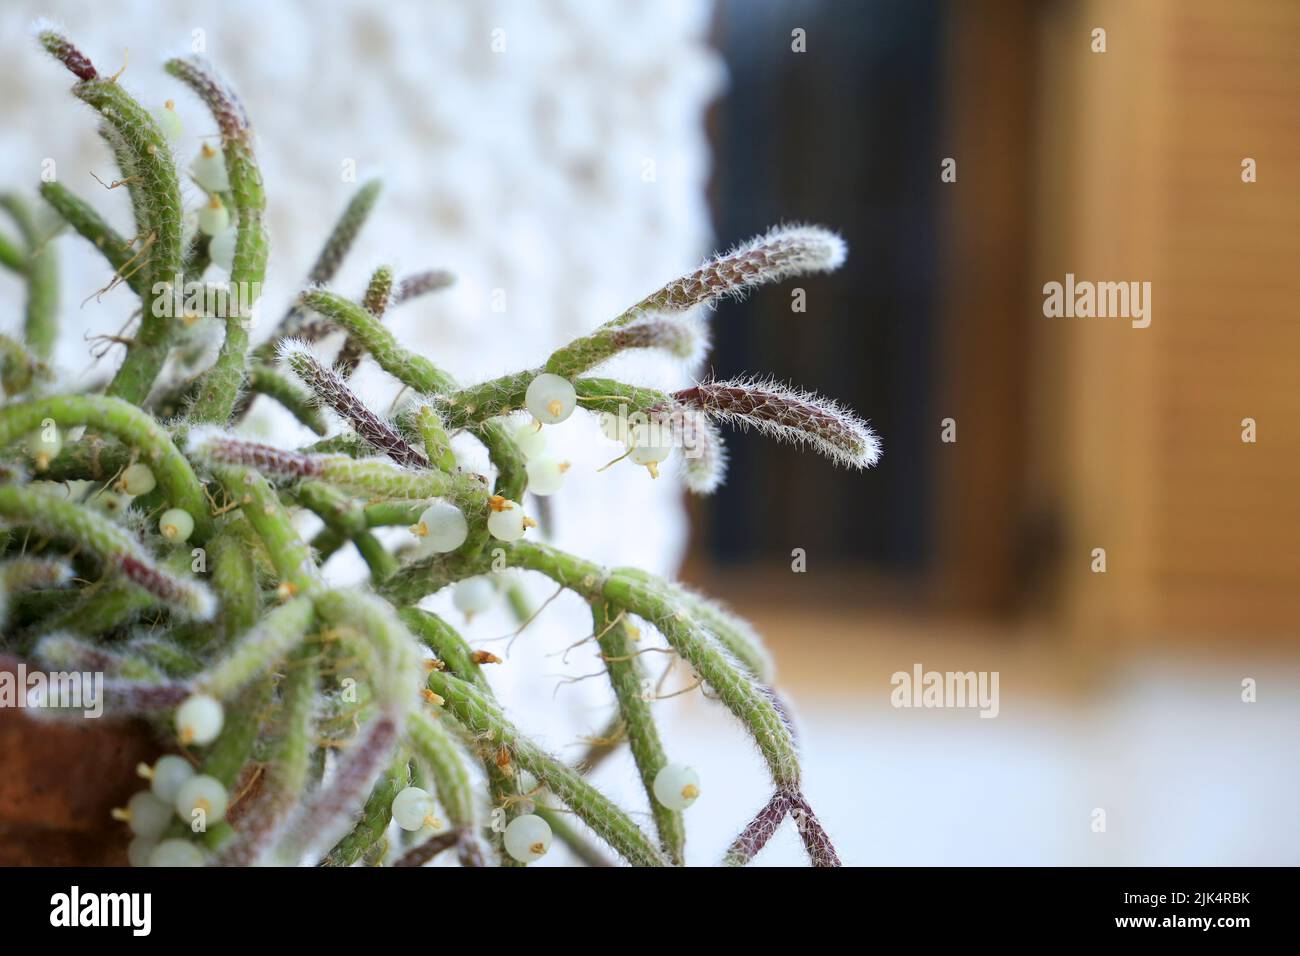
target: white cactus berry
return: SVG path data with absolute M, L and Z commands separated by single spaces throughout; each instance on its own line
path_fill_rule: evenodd
M 513 440 L 526 460 L 541 455 L 545 450 L 547 442 L 545 431 L 537 422 L 529 421 L 516 428 L 513 433 Z
M 654 423 L 641 423 L 632 428 L 629 436 L 630 458 L 634 463 L 647 467 L 653 477 L 658 477 L 658 465 L 668 458 L 672 451 L 668 429 Z
M 392 817 L 403 830 L 417 831 L 428 825 L 437 825 L 435 812 L 436 806 L 433 796 L 423 789 L 416 787 L 407 787 L 396 795 L 392 803 Z
M 525 395 L 525 403 L 528 410 L 536 420 L 544 424 L 558 424 L 568 419 L 576 408 L 577 397 L 575 388 L 566 378 L 550 373 L 542 373 L 533 379 L 527 388 Z
M 180 139 L 183 132 L 183 123 L 180 115 L 176 112 L 174 101 L 169 99 L 165 103 L 163 107 L 153 113 L 154 118 L 165 137 L 169 142 L 174 144 Z
M 137 836 L 156 840 L 165 830 L 171 821 L 173 808 L 150 791 L 142 790 L 133 795 L 127 805 L 127 820 L 132 833 Z
M 90 504 L 110 518 L 117 518 L 126 512 L 131 503 L 131 496 L 109 492 L 103 492 L 96 495 L 90 500 Z
M 202 852 L 195 844 L 183 839 L 166 839 L 157 844 L 149 855 L 147 863 L 151 867 L 199 867 L 204 865 L 204 857 Z
M 535 775 L 524 769 L 520 769 L 518 773 L 517 782 L 519 793 L 526 796 L 532 794 L 539 789 L 540 784 Z
M 453 589 L 453 603 L 456 608 L 468 616 L 487 610 L 492 604 L 497 594 L 494 582 L 486 576 L 474 576 L 458 582 Z
M 527 521 L 522 508 L 517 502 L 498 496 L 492 496 L 489 502 L 491 510 L 488 517 L 487 526 L 490 534 L 497 539 L 508 542 L 517 540 L 523 536 L 527 526 Z
M 176 710 L 176 726 L 180 741 L 184 744 L 206 745 L 216 739 L 223 725 L 224 714 L 221 702 L 207 694 L 199 693 L 188 697 Z
M 196 809 L 203 812 L 205 825 L 209 826 L 223 820 L 229 804 L 228 794 L 223 784 L 215 778 L 207 775 L 195 775 L 180 785 L 177 791 L 174 806 L 176 814 L 187 823 L 193 822 Z
M 461 510 L 446 501 L 435 501 L 421 514 L 418 522 L 410 529 L 417 537 L 421 538 L 424 548 L 433 553 L 446 553 L 456 550 L 464 543 L 468 535 L 468 523 Z
M 45 471 L 49 464 L 62 450 L 63 442 L 61 431 L 51 424 L 31 433 L 26 442 L 27 450 L 33 459 L 37 471 Z
M 161 535 L 171 543 L 182 543 L 188 540 L 194 529 L 194 519 L 188 512 L 182 509 L 176 508 L 164 512 L 159 521 L 159 530 Z
M 159 758 L 149 774 L 152 792 L 159 798 L 170 805 L 174 804 L 181 785 L 194 777 L 196 773 L 189 761 L 178 755 L 166 755 Z
M 684 810 L 694 803 L 700 794 L 699 779 L 698 774 L 691 768 L 682 764 L 668 764 L 657 773 L 653 785 L 654 796 L 659 803 L 670 810 Z
M 142 837 L 137 837 L 128 844 L 128 862 L 131 867 L 144 867 L 148 865 L 149 858 L 158 843 L 153 839 Z
M 629 437 L 629 421 L 626 413 L 620 414 L 609 412 L 602 412 L 599 417 L 599 421 L 602 432 L 609 440 L 622 444 L 627 444 Z
M 141 496 L 153 491 L 156 486 L 156 479 L 151 469 L 143 463 L 135 463 L 124 469 L 117 482 L 116 488 L 123 493 L 132 496 Z
M 209 239 L 208 251 L 211 262 L 227 272 L 232 271 L 238 232 L 237 228 L 233 225 Z
M 219 195 L 214 193 L 210 196 L 207 204 L 198 212 L 198 229 L 207 236 L 215 236 L 227 230 L 230 226 L 230 216 L 229 212 Z
M 526 467 L 529 491 L 538 496 L 549 496 L 559 491 L 563 484 L 565 475 L 571 465 L 567 462 L 560 462 L 547 458 L 538 458 L 527 462 Z
M 512 858 L 521 863 L 531 863 L 541 858 L 550 848 L 552 837 L 551 829 L 544 819 L 534 814 L 525 814 L 517 817 L 508 824 L 503 835 L 503 840 L 506 851 Z
M 224 192 L 231 189 L 223 154 L 205 142 L 192 164 L 191 170 L 198 185 L 208 193 Z

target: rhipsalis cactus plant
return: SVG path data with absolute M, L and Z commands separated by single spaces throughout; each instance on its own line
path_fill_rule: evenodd
M 782 227 L 715 257 L 530 368 L 486 382 L 464 385 L 425 355 L 404 348 L 383 322 L 389 312 L 450 282 L 442 271 L 402 277 L 381 265 L 358 300 L 328 285 L 375 204 L 378 183 L 363 185 L 328 239 L 293 309 L 253 348 L 250 325 L 269 253 L 252 123 L 232 90 L 204 61 L 172 60 L 165 67 L 209 112 L 216 131 L 188 167 L 172 152 L 176 111 L 150 112 L 54 29 L 38 29 L 39 44 L 75 76 L 73 94 L 97 112 L 134 210 L 134 235 L 117 235 L 84 199 L 59 183 L 45 183 L 40 196 L 64 222 L 103 254 L 113 278 L 140 297 L 134 328 L 116 340 L 126 354 L 96 393 L 63 392 L 51 368 L 57 318 L 55 245 L 27 200 L 3 201 L 16 229 L 0 233 L 0 262 L 28 283 L 23 334 L 0 337 L 5 402 L 0 413 L 0 570 L 3 649 L 42 667 L 103 672 L 108 715 L 152 717 L 176 751 L 139 770 L 147 785 L 118 814 L 134 837 L 129 855 L 136 864 L 283 863 L 420 865 L 445 850 L 465 865 L 531 863 L 562 839 L 586 862 L 613 855 L 633 865 L 681 865 L 690 807 L 709 775 L 674 761 L 656 727 L 656 698 L 635 645 L 647 625 L 748 732 L 772 779 L 772 796 L 733 842 L 725 862 L 746 864 L 790 816 L 816 865 L 837 865 L 836 853 L 803 794 L 797 740 L 758 635 L 724 608 L 678 585 L 631 568 L 608 568 L 540 542 L 524 496 L 558 492 L 566 469 L 539 450 L 538 431 L 580 412 L 594 414 L 648 480 L 674 459 L 689 489 L 709 493 L 722 481 L 726 455 L 718 425 L 731 424 L 804 445 L 851 469 L 872 466 L 880 449 L 868 425 L 834 402 L 767 380 L 701 381 L 674 394 L 598 376 L 598 366 L 626 350 L 655 349 L 692 361 L 708 346 L 702 308 L 763 283 L 840 266 L 846 251 L 837 235 L 817 227 Z M 496 699 L 487 674 L 500 657 L 471 647 L 449 623 L 416 604 L 445 587 L 469 614 L 491 601 L 508 567 L 540 574 L 583 598 L 618 709 L 607 742 L 627 741 L 653 813 L 631 814 L 593 787 L 585 772 L 531 741 Z M 255 395 L 279 403 L 324 438 L 306 449 L 254 443 L 235 431 Z M 405 386 L 406 401 L 385 415 L 349 388 L 352 369 L 367 358 Z M 321 571 L 325 559 L 351 544 L 370 569 L 366 586 L 339 588 Z M 492 476 L 460 469 L 449 441 L 462 431 L 487 447 Z M 220 325 L 225 338 L 211 363 L 194 362 L 188 330 L 196 321 Z M 375 528 L 409 528 L 409 546 L 385 548 Z M 294 519 L 303 510 L 318 515 L 324 528 L 306 541 Z M 316 351 L 333 331 L 345 342 L 333 361 Z M 198 204 L 182 200 L 185 178 L 202 190 Z M 574 818 L 605 844 L 596 848 Z M 215 263 L 227 281 L 206 278 Z

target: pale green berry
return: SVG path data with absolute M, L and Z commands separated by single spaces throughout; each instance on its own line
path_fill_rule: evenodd
M 535 775 L 524 769 L 520 769 L 518 775 L 517 780 L 518 790 L 521 795 L 528 795 L 532 794 L 539 789 L 540 784 Z
M 153 115 L 156 122 L 167 140 L 173 144 L 179 140 L 183 132 L 183 123 L 180 115 L 176 112 L 174 101 L 169 99 L 165 103 L 162 109 L 155 111 Z
M 204 855 L 198 847 L 185 839 L 173 839 L 162 840 L 149 855 L 148 866 L 153 867 L 199 867 L 204 865 Z
M 30 434 L 27 439 L 26 444 L 28 452 L 33 459 L 37 471 L 42 471 L 48 468 L 50 462 L 59 454 L 63 447 L 63 439 L 60 431 L 54 424 L 49 424 Z
M 453 603 L 456 608 L 468 616 L 487 610 L 492 604 L 497 594 L 494 582 L 486 576 L 474 576 L 458 582 L 453 589 Z
M 166 540 L 173 543 L 182 543 L 188 540 L 194 529 L 194 520 L 188 512 L 182 509 L 176 508 L 164 512 L 159 521 L 159 531 Z
M 528 482 L 528 490 L 537 496 L 549 496 L 559 491 L 563 484 L 565 475 L 570 467 L 569 462 L 558 462 L 552 459 L 540 458 L 527 462 L 526 467 Z
M 489 500 L 490 510 L 487 525 L 490 534 L 497 539 L 509 542 L 521 539 L 529 523 L 524 514 L 522 507 L 516 502 L 494 495 Z
M 602 412 L 599 417 L 600 426 L 603 434 L 610 440 L 622 444 L 627 444 L 629 435 L 629 422 L 625 410 L 621 415 L 610 412 Z
M 178 755 L 164 755 L 158 759 L 148 774 L 152 791 L 155 795 L 168 804 L 174 804 L 181 785 L 195 776 L 195 770 L 188 760 Z
M 156 479 L 151 469 L 143 463 L 136 463 L 125 468 L 118 480 L 116 488 L 123 493 L 132 496 L 141 496 L 153 491 L 156 486 Z
M 121 515 L 130 507 L 131 497 L 127 495 L 110 492 L 103 492 L 91 498 L 91 503 L 109 517 L 115 518 Z
M 521 863 L 531 863 L 545 855 L 551 845 L 552 835 L 551 829 L 544 819 L 534 814 L 526 814 L 515 817 L 507 826 L 503 835 L 503 840 L 506 851 L 512 858 Z
M 228 192 L 230 185 L 223 154 L 208 144 L 203 142 L 198 155 L 193 162 L 191 169 L 195 180 L 202 189 L 209 193 Z
M 421 539 L 424 548 L 433 553 L 446 553 L 456 550 L 464 543 L 468 535 L 468 523 L 461 510 L 446 501 L 434 501 L 421 515 L 417 524 L 411 527 L 411 532 Z
M 174 806 L 176 814 L 183 820 L 189 823 L 195 819 L 195 811 L 200 810 L 204 813 L 204 824 L 209 826 L 223 820 L 229 804 L 228 794 L 223 784 L 215 778 L 207 775 L 195 775 L 181 784 L 177 791 Z
M 127 803 L 128 822 L 133 835 L 156 840 L 163 833 L 171 821 L 172 807 L 148 790 L 136 792 Z
M 426 791 L 417 787 L 407 787 L 396 795 L 391 805 L 392 817 L 403 830 L 417 831 L 428 825 L 438 825 L 435 813 L 436 805 L 433 797 Z
M 230 226 L 230 213 L 218 194 L 213 193 L 210 197 L 207 204 L 198 212 L 198 228 L 204 235 L 215 236 L 227 230 Z
M 543 453 L 547 442 L 544 429 L 536 422 L 526 422 L 513 431 L 514 442 L 526 459 L 530 459 Z
M 631 449 L 630 458 L 634 463 L 647 467 L 653 477 L 658 477 L 658 465 L 669 457 L 672 451 L 668 429 L 654 423 L 641 423 L 631 429 L 629 444 Z
M 682 764 L 667 764 L 657 773 L 653 783 L 654 796 L 659 803 L 670 810 L 684 810 L 694 803 L 700 794 L 699 779 L 698 774 L 691 768 Z
M 232 225 L 210 239 L 208 249 L 211 262 L 227 272 L 232 271 L 236 247 L 238 228 Z
M 216 739 L 223 725 L 224 713 L 221 703 L 210 695 L 199 693 L 188 697 L 176 710 L 176 726 L 180 741 L 184 744 L 206 745 Z
M 142 837 L 137 837 L 128 844 L 128 862 L 131 867 L 144 867 L 148 865 L 149 858 L 158 843 L 153 839 Z
M 526 407 L 536 420 L 544 424 L 558 424 L 568 419 L 576 408 L 577 396 L 576 391 L 571 382 L 561 376 L 550 373 L 542 373 L 535 377 L 526 389 L 525 398 Z

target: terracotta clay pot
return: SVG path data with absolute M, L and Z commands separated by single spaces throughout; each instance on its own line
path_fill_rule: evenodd
M 93 866 L 126 865 L 126 847 L 130 837 L 125 825 L 111 818 L 111 809 L 125 805 L 130 796 L 144 786 L 134 770 L 141 761 L 152 763 L 160 752 L 150 728 L 142 722 L 97 720 L 58 721 L 32 719 L 25 708 L 0 708 L 0 866 L 88 865 Z M 0 670 L 16 673 L 17 660 L 0 655 Z

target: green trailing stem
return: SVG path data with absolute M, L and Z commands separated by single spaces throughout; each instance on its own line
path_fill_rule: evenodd
M 363 509 L 346 494 L 322 482 L 303 482 L 296 490 L 297 499 L 307 508 L 317 514 L 334 534 L 352 541 L 367 564 L 375 581 L 382 581 L 396 571 L 399 563 L 367 528 Z
M 81 426 L 109 433 L 138 454 L 138 459 L 152 471 L 160 491 L 170 506 L 187 510 L 194 521 L 194 542 L 201 545 L 212 532 L 212 520 L 207 501 L 189 460 L 177 448 L 165 428 L 129 402 L 103 395 L 54 395 L 28 402 L 17 402 L 0 408 L 0 446 L 4 446 L 44 427 L 45 420 L 52 420 L 61 430 Z
M 188 460 L 177 448 L 165 429 L 146 413 L 125 400 L 106 396 L 75 395 L 50 397 L 6 405 L 0 408 L 0 447 L 40 429 L 48 419 L 61 429 L 83 426 L 109 433 L 137 452 L 139 460 L 148 466 L 154 474 L 159 490 L 170 506 L 185 509 L 195 521 L 194 542 L 201 545 L 210 534 L 213 526 L 206 497 Z
M 674 603 L 674 589 L 647 582 L 644 572 L 636 570 L 607 572 L 596 564 L 543 545 L 517 541 L 503 551 L 509 565 L 538 571 L 591 601 L 602 600 L 639 617 L 655 626 L 679 655 L 713 688 L 727 708 L 746 726 L 762 754 L 776 785 L 798 789 L 800 775 L 797 749 L 789 728 L 767 690 L 747 673 L 717 639 Z M 395 600 L 414 601 L 420 598 L 415 592 L 424 588 L 419 571 L 395 575 L 388 592 Z
M 415 607 L 407 607 L 398 612 L 401 618 L 415 636 L 428 647 L 451 674 L 474 685 L 484 694 L 492 697 L 492 692 L 480 665 L 474 660 L 473 651 L 461 635 L 438 615 Z
M 376 703 L 382 710 L 382 717 L 401 723 L 414 709 L 423 669 L 417 642 L 390 605 L 374 596 L 359 591 L 345 590 L 325 590 L 315 597 L 315 606 L 320 617 L 330 628 L 347 630 L 371 649 L 370 660 L 367 666 Z
M 29 206 L 17 197 L 7 195 L 0 198 L 0 203 L 10 214 L 22 234 L 25 245 L 23 272 L 27 282 L 27 295 L 24 323 L 24 339 L 28 348 L 38 360 L 47 361 L 52 357 L 58 334 L 59 281 L 57 250 L 46 236 L 41 235 Z
M 775 676 L 775 668 L 771 657 L 757 632 L 747 622 L 733 614 L 717 602 L 705 598 L 680 585 L 635 568 L 623 568 L 618 571 L 622 576 L 641 581 L 648 589 L 660 591 L 662 600 L 687 612 L 696 624 L 706 629 L 741 663 L 754 679 L 763 684 L 770 684 Z
M 165 69 L 192 89 L 202 99 L 217 122 L 235 216 L 236 243 L 229 285 L 239 305 L 226 319 L 226 337 L 214 365 L 200 380 L 198 394 L 189 414 L 193 421 L 225 423 L 231 416 L 244 383 L 249 343 L 249 324 L 264 281 L 268 249 L 264 217 L 266 203 L 261 174 L 253 152 L 253 133 L 239 101 L 207 65 L 197 59 L 174 59 L 167 62 Z
M 603 603 L 593 604 L 593 627 L 609 679 L 615 695 L 632 754 L 652 811 L 662 848 L 676 865 L 684 863 L 685 827 L 681 812 L 664 807 L 655 797 L 653 788 L 655 777 L 668 762 L 651 710 L 652 696 L 647 695 L 643 670 L 639 664 L 630 634 L 624 621 Z
M 321 865 L 329 867 L 350 866 L 365 858 L 382 858 L 386 839 L 386 832 L 392 819 L 392 802 L 399 792 L 410 784 L 409 760 L 404 753 L 397 757 L 375 785 L 362 810 L 361 817 L 351 832 L 331 849 Z
M 0 334 L 0 382 L 6 395 L 17 395 L 27 390 L 39 377 L 43 377 L 47 367 L 27 350 L 22 344 L 7 336 Z
M 196 679 L 195 683 L 199 688 L 217 698 L 227 697 L 262 673 L 271 670 L 292 651 L 300 645 L 314 622 L 314 610 L 311 599 L 304 595 L 292 599 L 272 610 L 240 640 L 224 657 Z
M 276 744 L 268 783 L 287 805 L 289 800 L 303 792 L 307 784 L 311 756 L 315 748 L 314 735 L 316 697 L 320 675 L 314 656 L 319 650 L 310 645 L 301 649 L 289 659 L 280 691 L 282 729 Z
M 0 233 L 0 264 L 21 275 L 25 275 L 28 267 L 27 258 L 25 252 L 18 244 Z
M 147 554 L 125 530 L 91 510 L 42 491 L 14 486 L 0 486 L 0 519 L 35 527 L 48 534 L 75 542 L 96 556 L 107 567 L 123 575 L 135 585 L 151 593 L 154 597 L 187 616 L 202 619 L 211 617 L 215 609 L 213 598 L 203 585 L 169 573 L 155 565 Z
M 323 290 L 310 290 L 303 293 L 300 299 L 303 306 L 316 312 L 357 341 L 382 369 L 419 393 L 449 392 L 455 388 L 454 380 L 426 358 L 401 346 L 392 332 L 365 308 L 336 293 Z
M 432 776 L 439 801 L 451 825 L 459 829 L 472 830 L 475 826 L 474 800 L 470 776 L 454 739 L 439 718 L 416 712 L 408 722 L 407 733 L 413 751 Z
M 382 320 L 392 297 L 394 276 L 391 268 L 385 266 L 378 269 L 373 273 L 362 301 L 363 307 L 378 320 Z M 334 368 L 344 380 L 350 377 L 362 359 L 365 347 L 357 340 L 349 336 L 340 349 L 334 361 Z
M 129 582 L 117 577 L 107 577 L 78 591 L 73 602 L 69 606 L 46 617 L 45 626 L 51 631 L 68 631 L 89 635 L 101 635 L 113 632 L 139 618 L 159 603 L 154 596 Z M 177 576 L 189 572 L 190 562 L 187 555 L 179 553 L 168 556 L 162 563 L 165 570 Z
M 445 426 L 435 409 L 429 403 L 420 403 L 412 414 L 413 424 L 421 439 L 426 455 L 433 466 L 441 470 L 451 472 L 457 468 L 456 461 Z
M 313 396 L 296 382 L 276 369 L 263 364 L 255 364 L 250 368 L 248 386 L 250 394 L 267 396 L 288 410 L 297 420 L 318 435 L 325 435 L 327 431 L 326 421 Z
M 135 681 L 154 682 L 162 680 L 165 676 L 155 665 L 135 654 L 115 648 L 104 648 L 90 641 L 61 632 L 54 632 L 40 639 L 33 649 L 33 656 L 51 670 L 99 671 L 109 675 Z
M 261 613 L 261 595 L 254 562 L 245 549 L 246 545 L 234 531 L 232 524 L 227 524 L 212 540 L 207 551 L 212 574 L 211 583 L 221 602 L 221 620 L 224 642 L 228 643 L 255 625 Z
M 774 782 L 779 787 L 799 789 L 800 769 L 797 749 L 789 728 L 769 693 L 742 671 L 708 633 L 696 626 L 656 590 L 616 571 L 605 582 L 602 593 L 614 605 L 626 609 L 653 624 L 673 648 L 714 691 L 730 711 L 748 730 L 762 754 Z
M 264 545 L 283 586 L 292 593 L 312 593 L 323 586 L 309 547 L 303 542 L 273 487 L 258 473 L 245 468 L 227 467 L 216 471 L 227 493 L 239 506 Z
M 252 757 L 254 748 L 274 696 L 275 684 L 272 679 L 263 676 L 233 696 L 226 707 L 226 718 L 221 734 L 211 747 L 203 762 L 203 772 L 216 778 L 229 790 L 235 786 L 243 769 Z
M 161 300 L 173 296 L 177 278 L 183 275 L 183 250 L 182 227 L 184 219 L 179 181 L 169 145 L 151 115 L 114 80 L 97 78 L 77 83 L 72 93 L 97 111 L 105 121 L 107 132 L 118 159 L 123 179 L 130 180 L 137 233 L 142 293 L 140 326 L 115 377 L 108 387 L 108 394 L 138 405 L 143 403 L 167 357 L 175 324 Z
M 381 459 L 356 460 L 342 457 L 334 457 L 322 460 L 320 478 L 355 493 L 383 497 L 413 499 L 448 498 L 458 504 L 486 509 L 486 490 L 474 476 L 433 471 L 418 471 L 403 468 Z
M 668 862 L 650 838 L 619 808 L 564 763 L 546 753 L 526 738 L 522 737 L 504 717 L 496 704 L 473 685 L 443 672 L 434 671 L 428 678 L 428 687 L 444 699 L 446 709 L 477 738 L 486 752 L 492 753 L 504 746 L 519 766 L 529 771 L 599 836 L 630 863 L 645 866 L 663 866 Z
M 365 529 L 394 526 L 409 527 L 416 523 L 428 504 L 428 499 L 418 499 L 411 501 L 380 501 L 359 508 Z M 338 530 L 327 526 L 312 540 L 312 546 L 322 564 L 350 539 Z

